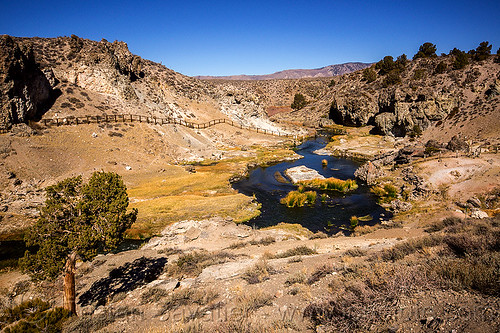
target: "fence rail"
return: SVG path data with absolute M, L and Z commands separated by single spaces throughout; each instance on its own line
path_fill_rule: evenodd
M 258 133 L 282 137 L 287 137 L 295 139 L 300 138 L 296 135 L 294 135 L 250 126 L 246 126 L 227 119 L 215 119 L 205 123 L 198 123 L 186 121 L 182 119 L 170 118 L 160 118 L 147 116 L 127 114 L 128 115 L 100 115 L 73 117 L 43 119 L 39 122 L 47 127 L 51 126 L 74 125 L 97 123 L 128 123 L 138 122 L 158 125 L 173 124 L 195 129 L 205 129 L 220 124 L 227 124 L 236 128 L 254 131 Z

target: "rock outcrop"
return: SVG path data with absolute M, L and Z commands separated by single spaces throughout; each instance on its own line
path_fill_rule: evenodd
M 400 88 L 395 88 L 380 91 L 371 95 L 365 91 L 356 93 L 348 92 L 338 94 L 333 101 L 330 112 L 330 118 L 337 123 L 352 126 L 375 125 L 376 132 L 385 135 L 404 136 L 410 133 L 417 125 L 420 130 L 426 129 L 434 122 L 442 120 L 459 105 L 459 98 L 450 94 L 436 93 L 429 89 L 421 90 L 416 93 L 410 89 Z
M 20 45 L 9 36 L 0 36 L 0 129 L 10 129 L 13 124 L 22 123 L 41 115 L 45 112 L 50 105 L 51 101 L 55 94 L 53 86 L 57 83 L 51 70 L 42 71 L 37 63 L 36 63 L 32 48 L 27 44 Z
M 73 65 L 67 70 L 59 72 L 60 77 L 71 83 L 83 88 L 97 92 L 107 94 L 117 95 L 127 99 L 137 99 L 137 95 L 131 85 L 131 83 L 144 76 L 141 65 L 142 59 L 129 51 L 126 43 L 116 41 L 112 43 L 105 40 L 98 42 L 88 41 L 73 35 L 66 41 L 69 45 L 69 50 L 66 55 L 67 59 L 72 61 Z
M 301 122 L 317 126 L 324 124 L 326 119 L 330 119 L 337 124 L 349 126 L 374 126 L 373 133 L 400 137 L 407 136 L 417 137 L 423 132 L 430 133 L 429 138 L 438 138 L 443 141 L 447 141 L 454 135 L 458 134 L 465 137 L 476 139 L 498 137 L 496 128 L 500 127 L 500 118 L 498 114 L 500 107 L 499 80 L 500 64 L 495 62 L 493 55 L 482 61 L 473 60 L 463 69 L 454 68 L 454 55 L 444 55 L 438 57 L 408 61 L 393 81 L 381 71 L 369 83 L 364 77 L 362 70 L 336 77 L 329 81 L 323 81 L 323 85 L 312 86 L 312 80 L 304 80 L 293 85 L 292 93 L 299 92 L 306 95 L 308 103 L 303 109 L 287 112 L 283 112 L 273 116 L 279 120 Z M 445 65 L 446 71 L 437 71 L 436 67 Z
M 359 179 L 365 182 L 369 185 L 373 185 L 376 184 L 377 179 L 381 177 L 385 176 L 385 173 L 378 163 L 373 163 L 369 160 L 368 162 L 364 164 L 355 171 L 354 176 Z

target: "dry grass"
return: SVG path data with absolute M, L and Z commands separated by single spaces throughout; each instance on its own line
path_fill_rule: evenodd
M 231 188 L 229 180 L 246 163 L 242 162 L 234 164 L 227 162 L 223 162 L 208 166 L 197 168 L 197 173 L 190 173 L 179 167 L 166 168 L 160 176 L 153 174 L 144 175 L 132 180 L 132 185 L 128 191 L 131 202 L 130 207 L 139 209 L 138 220 L 128 232 L 129 237 L 148 237 L 161 231 L 167 225 L 176 221 L 188 219 L 198 219 L 216 216 L 233 218 L 237 222 L 245 222 L 260 214 L 260 205 L 252 198 L 239 193 Z
M 298 272 L 288 277 L 284 282 L 285 286 L 291 286 L 295 284 L 304 284 L 307 278 L 306 274 L 303 272 Z
M 211 289 L 184 288 L 176 290 L 170 294 L 166 300 L 162 305 L 158 315 L 159 316 L 177 308 L 184 306 L 196 304 L 202 306 L 206 305 L 214 301 L 218 297 L 218 293 Z
M 227 217 L 231 217 L 237 222 L 242 222 L 250 219 L 260 214 L 260 205 L 253 202 L 253 199 L 242 194 L 235 194 L 231 195 L 209 196 L 206 197 L 194 195 L 168 196 L 150 200 L 132 203 L 129 207 L 139 209 L 138 221 L 132 227 L 129 234 L 140 234 L 148 236 L 160 232 L 167 225 L 176 221 L 187 219 L 193 219 L 208 218 L 214 216 Z
M 296 247 L 277 254 L 272 257 L 273 259 L 284 258 L 295 256 L 296 256 L 308 255 L 317 254 L 317 251 L 306 246 L 298 246 Z
M 271 266 L 270 266 L 266 260 L 260 260 L 254 265 L 247 269 L 242 275 L 242 279 L 246 281 L 250 284 L 257 284 L 269 279 L 270 275 L 275 274 L 276 270 Z
M 236 296 L 235 301 L 236 310 L 235 313 L 242 316 L 242 318 L 247 318 L 250 314 L 254 312 L 258 309 L 262 307 L 272 305 L 273 296 L 260 290 L 256 291 L 243 292 Z
M 191 277 L 195 277 L 199 275 L 203 269 L 210 266 L 224 263 L 236 259 L 235 255 L 225 252 L 216 252 L 199 251 L 181 255 L 174 263 L 167 266 L 166 269 L 167 276 L 180 277 L 184 276 Z

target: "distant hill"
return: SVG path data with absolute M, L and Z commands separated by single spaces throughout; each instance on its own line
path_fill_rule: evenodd
M 222 76 L 196 76 L 195 78 L 206 80 L 218 79 L 223 80 L 261 80 L 284 79 L 316 78 L 323 77 L 331 77 L 350 73 L 371 66 L 371 63 L 352 62 L 347 63 L 332 65 L 315 69 L 290 69 L 276 72 L 272 74 L 260 75 L 244 75 Z

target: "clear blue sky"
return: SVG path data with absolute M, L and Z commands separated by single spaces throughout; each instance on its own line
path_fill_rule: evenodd
M 396 56 L 405 53 L 411 58 L 423 42 L 429 41 L 437 45 L 438 53 L 447 52 L 454 47 L 465 50 L 475 48 L 482 41 L 489 41 L 493 46 L 493 53 L 500 47 L 500 1 L 426 1 L 292 1 L 255 1 L 131 1 L 127 0 L 117 1 L 46 1 L 2 0 L 0 7 L 0 34 L 47 37 L 76 35 L 95 40 L 105 38 L 110 41 L 119 40 L 127 42 L 130 50 L 141 57 L 162 63 L 168 67 L 187 75 L 264 74 L 290 68 L 314 68 L 351 61 L 374 62 L 386 55 Z

